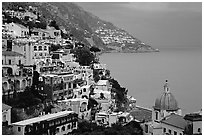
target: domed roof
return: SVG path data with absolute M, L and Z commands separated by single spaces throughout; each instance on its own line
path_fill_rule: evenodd
M 175 98 L 171 92 L 169 90 L 168 84 L 166 79 L 166 84 L 164 86 L 164 91 L 160 97 L 156 99 L 154 108 L 160 110 L 175 111 L 179 109 L 178 106 L 178 104 Z

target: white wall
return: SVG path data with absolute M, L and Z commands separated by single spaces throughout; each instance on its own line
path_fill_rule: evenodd
M 7 121 L 8 121 L 8 125 L 12 124 L 11 123 L 11 109 L 6 110 L 2 111 L 2 121 L 3 120 L 5 119 L 3 117 L 6 117 L 6 121 Z M 5 122 L 4 120 L 3 123 L 4 122 Z
M 199 127 L 202 134 L 202 121 L 196 121 L 194 122 L 193 123 L 193 134 L 199 133 L 198 130 Z
M 13 127 L 13 131 L 14 135 L 24 135 L 24 131 L 25 127 L 24 126 L 20 126 L 14 125 Z M 20 132 L 18 131 L 18 127 L 22 128 L 21 129 Z
M 177 133 L 178 136 L 181 132 L 182 135 L 184 130 L 173 126 L 168 125 L 164 123 L 161 123 L 162 129 L 162 134 L 164 134 L 166 133 L 163 133 L 163 129 L 166 128 L 166 132 L 169 133 L 169 128 L 171 131 L 171 135 L 174 135 L 174 131 L 178 132 Z

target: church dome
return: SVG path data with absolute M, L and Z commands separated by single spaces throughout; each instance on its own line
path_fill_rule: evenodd
M 156 99 L 154 109 L 163 110 L 171 111 L 175 111 L 179 109 L 178 106 L 178 104 L 175 98 L 171 92 L 170 91 L 168 86 L 168 82 L 166 79 L 166 84 L 164 86 L 164 91 L 160 97 Z

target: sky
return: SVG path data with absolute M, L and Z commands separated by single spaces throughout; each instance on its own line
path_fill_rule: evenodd
M 155 48 L 184 47 L 202 47 L 202 2 L 141 2 L 79 2 L 75 4 L 80 6 L 85 10 L 90 12 L 102 19 L 111 22 L 116 26 L 124 29 L 132 35 L 145 43 L 150 45 Z

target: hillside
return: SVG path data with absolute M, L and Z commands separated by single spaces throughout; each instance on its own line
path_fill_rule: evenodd
M 104 51 L 108 51 L 113 50 L 117 52 L 141 52 L 156 51 L 150 46 L 145 44 L 136 38 L 132 36 L 127 32 L 126 31 L 116 27 L 112 23 L 105 21 L 102 20 L 96 16 L 90 13 L 85 11 L 74 3 L 62 2 L 54 2 L 50 3 L 42 2 L 30 3 L 21 2 L 17 3 L 4 3 L 2 4 L 2 8 L 15 8 L 20 6 L 24 8 L 30 6 L 32 6 L 37 7 L 39 15 L 39 16 L 42 20 L 48 22 L 51 20 L 55 20 L 56 22 L 59 26 L 63 26 L 69 34 L 72 34 L 77 40 L 81 41 L 87 45 L 89 46 L 93 45 L 98 47 Z

